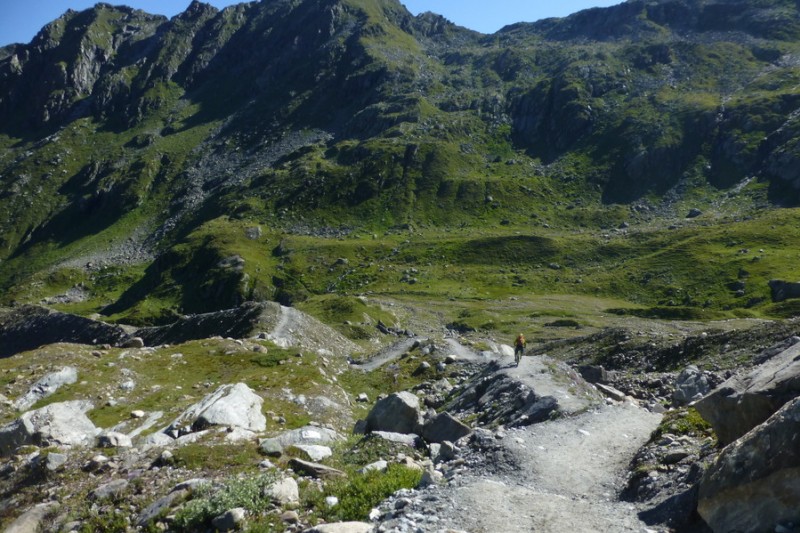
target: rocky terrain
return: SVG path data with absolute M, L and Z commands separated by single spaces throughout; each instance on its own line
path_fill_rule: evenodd
M 278 319 L 263 319 L 239 339 L 218 337 L 151 345 L 133 331 L 114 345 L 74 344 L 80 330 L 63 329 L 64 342 L 16 354 L 1 361 L 5 385 L 0 433 L 2 513 L 7 531 L 245 530 L 250 531 L 579 531 L 725 531 L 742 527 L 751 531 L 794 531 L 798 524 L 795 471 L 798 338 L 782 336 L 795 325 L 765 323 L 727 334 L 749 339 L 751 361 L 737 370 L 702 370 L 690 364 L 680 372 L 650 372 L 632 365 L 623 372 L 568 360 L 560 353 L 534 355 L 536 347 L 515 367 L 510 347 L 473 336 L 420 336 L 404 330 L 407 340 L 375 330 L 387 348 L 357 355 L 350 341 L 330 333 L 324 342 L 306 334 L 321 326 L 309 317 L 266 307 L 262 318 L 278 310 Z M 170 335 L 191 337 L 197 326 L 188 320 L 171 325 Z M 602 357 L 604 335 L 595 335 L 579 344 Z M 690 359 L 700 365 L 717 351 L 698 348 Z M 252 307 L 219 314 L 219 328 L 227 317 L 252 315 Z M 7 311 L 7 318 L 28 315 L 30 310 Z M 718 365 L 739 364 L 737 356 Z

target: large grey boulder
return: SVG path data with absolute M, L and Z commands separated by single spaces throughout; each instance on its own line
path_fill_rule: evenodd
M 422 436 L 428 443 L 440 443 L 445 441 L 454 442 L 463 437 L 468 435 L 472 432 L 471 428 L 458 420 L 448 413 L 443 412 L 427 420 L 422 429 Z
M 285 505 L 299 502 L 300 498 L 298 484 L 292 477 L 286 477 L 274 483 L 269 487 L 267 488 L 266 493 L 271 499 L 281 505 Z
M 763 422 L 789 401 L 800 395 L 800 343 L 794 345 L 755 368 L 745 375 L 732 377 L 694 405 L 703 418 L 711 424 L 718 437 L 721 444 L 728 444 L 746 433 L 757 425 Z
M 800 524 L 800 397 L 787 404 L 764 423 L 755 428 L 733 444 L 726 447 L 704 475 L 699 485 L 698 512 L 714 532 L 743 531 L 779 531 L 777 526 L 789 523 Z
M 399 433 L 419 433 L 422 423 L 419 398 L 410 392 L 404 392 L 394 393 L 383 399 L 378 401 L 367 416 L 367 431 L 381 431 Z
M 211 426 L 233 426 L 257 432 L 266 430 L 266 419 L 262 412 L 263 399 L 243 383 L 224 385 L 198 403 L 192 406 L 173 421 L 168 430 L 190 426 L 193 431 L 199 431 Z
M 90 402 L 78 400 L 51 404 L 42 408 L 24 413 L 20 418 L 0 428 L 0 457 L 9 456 L 19 447 L 25 445 L 50 446 L 84 446 L 93 444 L 95 437 L 99 431 L 84 413 L 93 407 Z
M 49 396 L 56 392 L 61 386 L 77 382 L 78 374 L 77 369 L 73 367 L 65 367 L 57 371 L 53 372 L 46 375 L 33 384 L 27 392 L 16 400 L 13 405 L 18 411 L 25 411 L 31 407 L 40 400 Z
M 280 455 L 286 448 L 296 445 L 322 445 L 329 444 L 342 439 L 343 437 L 333 430 L 316 426 L 306 426 L 298 429 L 285 432 L 275 437 L 264 439 L 260 441 L 259 448 L 261 452 L 270 455 Z
M 675 389 L 673 392 L 673 400 L 676 405 L 687 405 L 691 402 L 696 400 L 707 394 L 711 388 L 708 379 L 705 375 L 697 366 L 689 365 L 681 372 L 676 380 Z

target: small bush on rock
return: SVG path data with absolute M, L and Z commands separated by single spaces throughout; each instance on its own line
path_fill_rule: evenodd
M 194 497 L 177 512 L 173 525 L 177 531 L 199 531 L 209 524 L 213 518 L 231 509 L 239 507 L 246 509 L 250 513 L 257 513 L 268 508 L 272 502 L 265 489 L 277 480 L 275 473 L 267 473 L 256 477 L 231 480 L 221 487 L 216 487 L 210 484 L 201 485 L 195 492 Z

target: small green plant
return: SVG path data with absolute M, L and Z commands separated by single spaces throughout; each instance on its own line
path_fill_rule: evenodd
M 414 488 L 419 482 L 422 475 L 421 471 L 405 467 L 394 463 L 384 472 L 373 471 L 365 474 L 354 474 L 346 479 L 333 481 L 327 484 L 323 491 L 310 490 L 305 494 L 307 506 L 316 509 L 317 516 L 328 521 L 343 521 L 364 520 L 368 516 L 371 509 L 398 490 L 405 488 Z M 324 499 L 328 496 L 334 496 L 339 499 L 339 503 L 332 507 L 328 507 Z
M 651 440 L 656 439 L 667 433 L 675 435 L 681 435 L 702 436 L 716 438 L 710 424 L 705 420 L 702 417 L 696 409 L 692 407 L 688 407 L 667 413 L 664 417 L 661 423 L 655 431 Z
M 267 473 L 258 476 L 231 480 L 219 487 L 210 484 L 205 484 L 196 489 L 194 497 L 181 508 L 176 515 L 173 524 L 177 531 L 195 531 L 202 530 L 204 526 L 209 524 L 212 519 L 230 509 L 240 507 L 251 513 L 257 513 L 266 509 L 270 504 L 270 497 L 265 495 L 267 488 L 278 479 L 275 474 Z

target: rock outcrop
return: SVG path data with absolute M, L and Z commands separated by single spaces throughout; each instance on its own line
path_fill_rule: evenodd
M 800 397 L 787 404 L 766 421 L 726 448 L 706 472 L 699 485 L 698 511 L 709 526 L 716 532 L 743 531 L 790 531 L 788 524 L 800 524 Z
M 52 372 L 43 377 L 33 384 L 28 391 L 14 402 L 13 407 L 20 411 L 24 411 L 30 408 L 38 401 L 55 393 L 61 386 L 77 382 L 78 373 L 76 368 L 72 367 L 65 367 L 57 371 Z
M 80 316 L 50 310 L 41 306 L 26 305 L 19 308 L 0 310 L 0 357 L 6 357 L 27 350 L 31 350 L 44 345 L 62 342 L 85 344 L 106 344 L 117 345 L 129 336 L 123 328 Z
M 800 342 L 761 364 L 745 375 L 732 377 L 695 404 L 696 410 L 713 426 L 721 444 L 731 443 L 771 416 L 787 402 L 800 396 Z
M 419 398 L 411 392 L 405 392 L 394 393 L 376 403 L 368 415 L 366 421 L 366 431 L 379 431 L 408 434 L 413 433 L 419 433 L 422 426 L 422 418 Z
M 13 453 L 18 447 L 31 444 L 43 447 L 54 445 L 69 446 L 84 446 L 93 444 L 96 435 L 98 430 L 85 414 L 92 407 L 91 403 L 79 400 L 51 404 L 40 409 L 26 412 L 17 420 L 0 428 L 0 457 L 5 457 Z
M 266 419 L 261 410 L 264 400 L 244 383 L 222 385 L 216 391 L 188 409 L 171 423 L 167 431 L 181 430 L 188 427 L 193 431 L 200 431 L 210 426 L 223 426 L 236 427 L 256 432 L 266 430 Z
M 768 283 L 771 291 L 771 295 L 773 302 L 781 302 L 789 299 L 800 298 L 800 282 L 791 282 L 780 280 L 770 280 Z
M 184 317 L 169 325 L 139 329 L 132 335 L 142 339 L 146 345 L 173 344 L 215 336 L 242 338 L 260 335 L 284 347 L 295 346 L 313 350 L 325 349 L 337 355 L 353 354 L 360 351 L 359 347 L 336 331 L 312 317 L 295 309 L 283 306 L 273 302 L 248 302 L 236 308 Z

